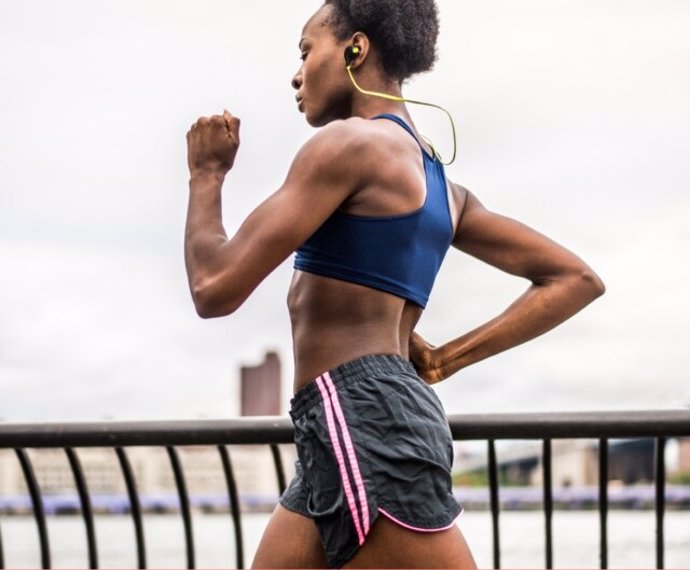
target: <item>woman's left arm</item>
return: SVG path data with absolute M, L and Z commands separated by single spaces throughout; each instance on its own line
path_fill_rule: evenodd
M 439 347 L 432 347 L 414 332 L 410 340 L 410 357 L 422 377 L 429 383 L 439 382 L 465 367 L 530 340 L 550 330 L 566 320 L 604 293 L 605 289 L 603 282 L 587 264 L 570 251 L 522 223 L 487 210 L 469 191 L 457 185 L 451 185 L 455 195 L 463 205 L 453 242 L 454 247 L 503 271 L 530 280 L 532 285 L 501 314 L 473 330 Z

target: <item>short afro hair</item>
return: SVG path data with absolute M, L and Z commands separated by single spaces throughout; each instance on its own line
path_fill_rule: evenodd
M 434 0 L 325 0 L 324 5 L 332 6 L 333 10 L 328 22 L 337 38 L 342 41 L 358 31 L 364 32 L 380 54 L 385 73 L 402 82 L 417 73 L 431 70 L 437 58 L 436 48 L 439 26 L 437 7 Z

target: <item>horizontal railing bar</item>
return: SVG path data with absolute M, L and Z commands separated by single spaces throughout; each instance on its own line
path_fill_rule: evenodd
M 690 436 L 690 409 L 657 410 L 527 413 L 448 415 L 452 433 L 455 440 L 516 439 L 546 439 L 595 438 L 605 437 L 618 438 L 681 436 Z
M 54 423 L 0 423 L 0 448 L 33 447 L 113 447 L 117 446 L 254 444 L 293 443 L 293 427 L 288 417 L 253 417 L 219 420 L 145 421 L 138 422 L 118 421 Z M 612 438 L 690 436 L 690 409 L 677 410 L 648 410 L 600 412 L 519 413 L 501 414 L 468 414 L 447 416 L 455 440 L 515 439 Z
M 69 446 L 74 447 L 124 447 L 141 446 L 249 444 L 293 443 L 293 429 L 291 421 L 286 417 L 244 418 L 221 420 L 143 421 L 137 422 L 119 421 L 54 423 L 0 423 L 0 448 L 21 447 L 35 447 L 48 448 Z M 26 446 L 16 442 L 29 442 Z

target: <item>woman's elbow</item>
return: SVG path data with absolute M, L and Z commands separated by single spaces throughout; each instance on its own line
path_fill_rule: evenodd
M 602 279 L 590 267 L 585 267 L 579 274 L 579 282 L 582 289 L 590 299 L 591 302 L 605 293 L 606 287 Z
M 193 285 L 191 289 L 192 297 L 196 311 L 199 317 L 206 319 L 216 318 L 230 315 L 236 311 L 244 301 L 237 296 L 228 294 L 227 290 L 223 292 L 216 291 L 210 284 L 198 283 Z

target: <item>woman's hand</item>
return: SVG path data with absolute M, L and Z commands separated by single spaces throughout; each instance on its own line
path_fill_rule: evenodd
M 191 175 L 200 174 L 207 174 L 223 177 L 232 167 L 240 144 L 239 131 L 241 121 L 225 110 L 223 114 L 199 118 L 187 134 L 188 156 L 188 164 Z
M 443 378 L 440 371 L 436 365 L 435 352 L 436 348 L 428 343 L 416 332 L 412 332 L 409 342 L 409 359 L 414 366 L 419 376 L 428 384 L 434 384 L 440 382 Z

